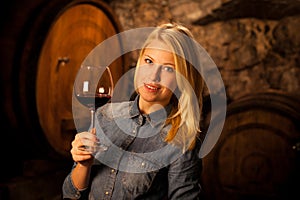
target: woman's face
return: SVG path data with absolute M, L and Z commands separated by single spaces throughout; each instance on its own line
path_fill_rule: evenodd
M 140 108 L 144 106 L 151 106 L 155 104 L 166 106 L 169 102 L 174 91 L 177 86 L 176 81 L 176 77 L 175 64 L 174 57 L 169 48 L 163 43 L 157 40 L 155 40 L 149 44 L 143 53 L 140 58 L 140 64 L 138 68 L 137 67 L 136 82 L 137 88 L 140 95 L 140 103 L 139 101 Z

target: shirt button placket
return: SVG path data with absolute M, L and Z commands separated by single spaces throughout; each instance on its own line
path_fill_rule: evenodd
M 135 136 L 136 137 L 137 136 L 138 128 L 140 126 L 134 126 L 132 132 L 134 137 Z
M 104 198 L 106 200 L 110 200 L 112 195 L 112 191 L 114 187 L 113 186 L 116 179 L 116 175 L 117 171 L 115 169 L 111 169 L 110 172 L 109 185 L 111 186 L 108 186 L 104 191 L 104 195 L 105 193 Z

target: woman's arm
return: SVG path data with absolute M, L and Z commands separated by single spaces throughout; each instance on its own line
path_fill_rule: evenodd
M 78 133 L 75 138 L 72 142 L 71 154 L 74 161 L 75 162 L 71 172 L 66 178 L 63 185 L 63 197 L 71 199 L 79 199 L 82 191 L 86 190 L 89 184 L 90 178 L 91 169 L 94 159 L 92 152 L 90 152 L 81 147 L 86 146 L 93 145 L 97 140 L 94 129 L 90 132 L 86 132 Z
M 85 177 L 86 175 L 89 176 L 90 172 L 86 172 L 82 174 L 80 173 L 82 172 L 76 170 L 80 170 L 80 168 L 77 163 L 74 163 L 72 170 L 65 179 L 63 184 L 62 189 L 63 199 L 78 199 L 87 194 L 82 194 L 85 193 L 86 193 L 88 184 L 88 181 L 89 177 Z M 79 173 L 79 174 L 76 173 L 80 172 Z M 71 177 L 74 176 L 74 178 Z M 84 169 L 83 172 L 85 171 Z M 75 181 L 72 180 L 74 179 Z M 82 179 L 81 181 L 79 180 Z
M 91 165 L 82 165 L 81 163 L 77 163 L 77 164 L 73 170 L 72 170 L 71 174 L 71 178 L 74 185 L 78 190 L 85 190 L 88 186 L 90 178 Z

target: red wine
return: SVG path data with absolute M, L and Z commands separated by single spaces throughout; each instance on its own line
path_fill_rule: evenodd
M 85 95 L 81 95 L 77 94 L 76 97 L 80 103 L 90 108 L 92 107 L 97 108 L 104 105 L 105 104 L 111 99 L 111 96 L 107 94 L 98 94 L 95 96 Z

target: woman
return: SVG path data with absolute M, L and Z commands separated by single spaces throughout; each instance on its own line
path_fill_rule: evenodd
M 71 155 L 74 161 L 74 165 L 70 173 L 66 178 L 63 185 L 63 198 L 68 199 L 179 199 L 199 199 L 201 191 L 200 181 L 201 167 L 201 159 L 197 156 L 200 148 L 199 135 L 200 114 L 202 109 L 202 93 L 204 84 L 198 69 L 200 66 L 199 55 L 191 33 L 187 28 L 181 25 L 168 23 L 160 26 L 149 35 L 140 53 L 134 77 L 134 83 L 137 95 L 133 101 L 107 104 L 97 110 L 96 128 L 88 132 L 78 133 L 72 143 Z M 106 151 L 96 153 L 84 150 L 80 147 L 96 144 L 99 140 L 109 146 Z

